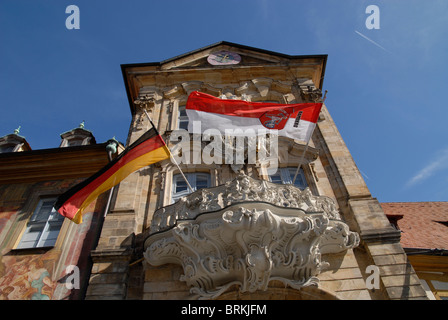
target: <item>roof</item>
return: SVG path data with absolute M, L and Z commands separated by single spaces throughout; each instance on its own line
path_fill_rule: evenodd
M 43 149 L 18 152 L 0 153 L 0 185 L 18 183 L 30 183 L 40 181 L 45 181 L 83 177 L 88 177 L 106 165 L 109 161 L 106 148 L 108 143 L 106 143 L 58 148 Z
M 405 248 L 438 249 L 448 249 L 448 202 L 396 202 L 394 203 L 381 203 L 383 210 L 390 220 L 397 220 L 397 225 L 402 232 L 401 237 L 401 245 Z
M 301 58 L 312 58 L 319 57 L 323 59 L 326 64 L 328 54 L 304 55 L 291 55 L 263 49 L 258 48 L 239 44 L 231 42 L 225 41 L 221 41 L 216 43 L 203 47 L 193 50 L 159 62 L 137 63 L 121 64 L 122 69 L 127 67 L 150 66 L 155 66 L 165 64 L 172 61 L 177 60 L 196 53 L 209 49 L 223 45 L 231 46 L 231 47 L 254 51 L 266 54 L 280 57 L 288 59 Z

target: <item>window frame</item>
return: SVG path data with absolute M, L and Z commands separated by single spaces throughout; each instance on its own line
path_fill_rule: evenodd
M 18 149 L 17 146 L 19 145 L 14 144 L 10 143 L 12 144 L 8 144 L 2 145 L 0 147 L 0 154 L 3 153 L 7 153 L 14 152 Z
M 177 130 L 184 130 L 188 131 L 188 127 L 189 121 L 188 115 L 186 114 L 186 105 L 182 104 L 178 106 L 177 120 L 176 127 Z M 182 112 L 185 112 L 184 116 L 182 113 Z M 186 127 L 184 127 L 185 125 L 186 123 Z M 182 124 L 182 128 L 181 126 Z
M 272 181 L 273 176 L 277 178 L 278 177 L 280 178 L 281 184 L 292 184 L 292 181 L 294 177 L 297 167 L 281 167 L 283 168 L 278 168 L 276 173 L 272 175 L 268 175 L 269 181 L 273 183 L 280 184 L 280 183 Z M 304 172 L 303 168 L 300 168 L 300 170 L 297 176 L 295 185 L 294 186 L 299 188 L 299 189 L 303 190 L 310 186 L 306 178 L 305 172 Z M 304 182 L 299 185 L 297 185 L 297 181 L 301 181 Z
M 184 173 L 184 174 L 192 188 L 194 192 L 203 188 L 211 188 L 211 174 L 208 172 L 191 172 L 189 173 Z M 173 173 L 172 182 L 171 198 L 170 203 L 172 204 L 178 201 L 179 199 L 192 193 L 186 185 L 186 189 L 182 191 L 176 192 L 177 184 L 178 181 L 184 181 L 182 174 L 178 173 L 174 174 Z M 197 187 L 198 177 L 205 177 L 207 182 L 206 181 L 206 186 L 198 189 Z
M 65 146 L 65 147 L 69 147 L 78 146 L 84 145 L 85 139 L 81 138 L 73 138 L 71 139 L 67 139 Z
M 38 198 L 33 210 L 26 223 L 23 231 L 14 249 L 22 250 L 23 249 L 29 249 L 50 248 L 55 247 L 62 229 L 64 219 L 54 208 L 50 203 L 50 212 L 44 213 L 47 216 L 43 219 L 38 219 L 45 202 L 51 201 L 54 205 L 57 197 L 53 196 L 44 196 Z M 32 245 L 26 245 L 27 241 L 31 243 L 32 240 L 25 241 L 25 237 L 32 234 L 32 233 L 36 232 L 37 236 Z M 52 232 L 56 232 L 56 235 L 48 239 Z

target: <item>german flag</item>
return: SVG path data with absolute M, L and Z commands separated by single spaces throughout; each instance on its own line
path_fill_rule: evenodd
M 122 153 L 91 177 L 76 185 L 60 196 L 58 198 L 54 207 L 60 214 L 78 224 L 82 222 L 83 210 L 101 194 L 118 184 L 130 174 L 142 168 L 165 159 L 170 158 L 170 152 L 164 141 L 155 128 L 151 128 L 137 140 L 128 147 Z

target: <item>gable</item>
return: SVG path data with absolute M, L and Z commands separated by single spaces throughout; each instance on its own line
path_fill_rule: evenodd
M 159 62 L 128 64 L 122 64 L 121 67 L 132 115 L 135 111 L 134 101 L 138 98 L 143 87 L 156 87 L 164 92 L 168 92 L 175 88 L 189 86 L 200 83 L 221 88 L 223 84 L 235 83 L 240 86 L 250 82 L 265 93 L 265 82 L 274 83 L 278 86 L 284 86 L 284 81 L 302 82 L 310 80 L 315 88 L 321 91 L 327 59 L 327 55 L 289 55 L 223 41 Z M 210 56 L 223 51 L 238 56 L 238 61 L 221 64 L 211 62 Z
M 216 44 L 187 53 L 161 62 L 161 69 L 164 70 L 190 68 L 199 68 L 220 67 L 231 66 L 234 64 L 239 66 L 246 65 L 248 66 L 253 65 L 274 64 L 289 60 L 286 55 L 284 55 L 259 49 L 226 42 L 221 42 Z M 237 63 L 231 59 L 226 62 L 222 63 L 214 63 L 213 56 L 221 54 L 222 57 L 225 53 L 229 53 L 230 59 L 234 54 L 238 59 Z

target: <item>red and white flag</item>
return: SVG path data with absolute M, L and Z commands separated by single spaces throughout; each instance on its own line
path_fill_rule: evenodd
M 223 134 L 243 132 L 242 135 L 247 129 L 258 130 L 265 132 L 271 130 L 278 130 L 278 135 L 300 140 L 308 142 L 316 125 L 322 105 L 321 103 L 281 104 L 275 103 L 253 102 L 248 102 L 240 100 L 230 100 L 222 99 L 200 92 L 194 91 L 189 96 L 186 106 L 186 110 L 189 120 L 188 131 L 192 133 L 202 133 L 206 130 L 211 129 L 217 129 Z M 194 121 L 200 121 L 200 126 L 195 126 Z

